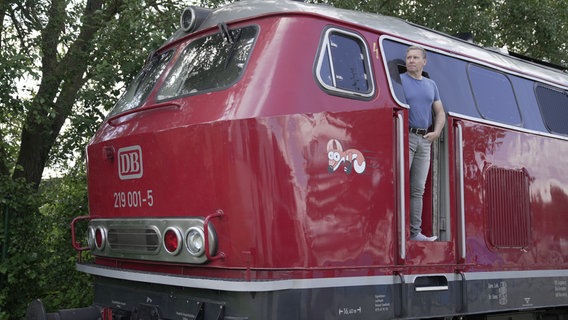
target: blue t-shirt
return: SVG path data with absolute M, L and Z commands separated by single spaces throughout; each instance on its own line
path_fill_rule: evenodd
M 409 112 L 409 127 L 426 129 L 432 125 L 432 106 L 433 102 L 440 100 L 438 89 L 436 83 L 431 79 L 424 77 L 420 80 L 415 79 L 406 73 L 402 73 L 401 76 L 401 81 L 407 103 L 410 107 Z

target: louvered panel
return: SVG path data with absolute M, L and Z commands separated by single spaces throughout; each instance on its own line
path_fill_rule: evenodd
M 146 253 L 157 253 L 160 246 L 160 236 L 158 232 L 155 228 L 141 226 L 137 228 L 132 227 L 128 228 L 111 228 L 108 232 L 108 243 L 113 250 Z
M 524 170 L 517 170 L 492 167 L 487 170 L 485 174 L 485 197 L 487 213 L 488 229 L 488 234 L 490 242 L 494 247 L 511 248 L 521 248 L 529 246 L 530 234 L 530 208 L 529 185 L 529 179 Z

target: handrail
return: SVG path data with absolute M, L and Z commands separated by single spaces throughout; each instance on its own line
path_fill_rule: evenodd
M 399 303 L 400 307 L 400 309 L 395 305 L 394 313 L 396 318 L 403 318 L 405 314 L 405 303 L 406 305 L 405 296 L 406 298 L 405 289 L 406 285 L 405 281 L 405 277 L 403 273 L 399 271 L 394 273 L 394 275 L 398 277 L 400 280 L 400 290 L 398 298 L 400 299 Z M 393 294 L 393 299 L 394 297 L 394 292 Z
M 217 217 L 223 218 L 221 217 L 225 214 L 224 213 L 223 211 L 219 209 L 214 213 L 207 216 L 204 221 L 204 229 L 205 247 L 205 251 L 206 255 L 209 260 L 213 260 L 224 259 L 227 255 L 223 252 L 219 252 L 217 255 L 213 256 L 210 254 L 209 243 L 209 236 L 208 225 L 210 220 Z
M 405 204 L 405 170 L 406 172 L 404 157 L 404 125 L 402 113 L 396 113 L 396 144 L 397 170 L 397 200 L 399 227 L 399 257 L 403 262 L 406 257 L 406 235 L 405 212 L 406 211 Z
M 464 175 L 463 152 L 463 131 L 461 123 L 459 121 L 455 123 L 456 133 L 456 158 L 457 174 L 458 188 L 457 193 L 458 195 L 457 199 L 458 211 L 458 226 L 459 230 L 458 237 L 458 245 L 460 257 L 463 263 L 465 262 L 466 256 L 466 248 L 465 225 L 465 216 L 464 193 Z
M 80 242 L 76 240 L 75 223 L 81 220 L 85 220 L 93 218 L 92 217 L 88 215 L 84 216 L 79 216 L 74 218 L 71 223 L 72 243 L 73 246 L 75 250 L 80 252 L 85 251 L 90 249 L 88 246 L 84 247 L 81 246 Z
M 467 280 L 464 272 L 460 270 L 456 270 L 456 272 L 461 278 L 462 291 L 461 300 L 461 305 L 457 312 L 463 313 L 467 312 Z

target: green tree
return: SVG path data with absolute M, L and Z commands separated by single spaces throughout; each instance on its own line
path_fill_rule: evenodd
M 474 35 L 474 41 L 482 46 L 491 47 L 505 47 L 514 52 L 568 68 L 568 61 L 566 53 L 568 48 L 568 12 L 565 8 L 566 4 L 564 0 L 524 0 L 520 1 L 508 0 L 496 1 L 486 0 L 363 0 L 314 0 L 314 2 L 322 2 L 330 4 L 336 7 L 376 13 L 399 17 L 406 20 L 444 33 L 451 34 L 470 32 Z
M 59 302 L 48 293 L 70 287 L 68 281 L 63 281 L 58 289 L 53 287 L 52 281 L 73 273 L 74 263 L 68 261 L 63 270 L 55 267 L 52 263 L 66 261 L 75 254 L 70 253 L 69 227 L 70 215 L 87 214 L 84 166 L 67 167 L 68 175 L 80 183 L 73 184 L 64 179 L 39 188 L 46 166 L 66 166 L 69 162 L 81 164 L 84 160 L 83 152 L 85 144 L 130 80 L 141 67 L 146 57 L 176 30 L 183 4 L 173 0 L 0 0 L 0 125 L 0 243 L 3 253 L 0 259 L 0 319 L 10 318 L 21 319 L 27 303 L 36 297 L 46 296 L 50 306 Z M 74 199 L 68 202 L 74 209 L 64 205 L 65 199 Z M 68 241 L 60 241 L 63 236 Z
M 5 1 L 1 7 L 0 17 L 4 17 L 2 47 L 3 77 L 10 86 L 3 89 L 1 104 L 10 107 L 11 115 L 19 115 L 19 144 L 15 162 L 4 164 L 4 172 L 11 171 L 13 179 L 22 178 L 37 188 L 41 180 L 44 168 L 49 164 L 50 154 L 66 121 L 71 120 L 85 131 L 74 137 L 81 141 L 92 132 L 93 125 L 101 121 L 104 112 L 114 103 L 122 88 L 116 83 L 126 83 L 140 67 L 145 57 L 162 42 L 176 27 L 177 17 L 181 9 L 175 1 L 93 0 L 76 1 L 64 0 L 37 0 L 23 2 L 17 1 Z M 17 90 L 23 80 L 38 85 L 25 88 L 23 92 Z
M 497 42 L 498 46 L 506 46 L 515 52 L 559 65 L 568 66 L 568 48 L 567 44 L 568 34 L 568 12 L 565 1 L 551 0 L 526 0 L 524 1 L 505 1 L 496 9 L 496 15 L 499 19 L 495 21 L 495 29 L 499 30 L 499 37 Z

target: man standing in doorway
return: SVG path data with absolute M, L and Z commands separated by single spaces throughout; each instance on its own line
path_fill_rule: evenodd
M 410 132 L 409 136 L 410 156 L 409 162 L 410 170 L 410 214 L 411 240 L 422 241 L 436 241 L 436 236 L 428 237 L 421 233 L 423 201 L 423 196 L 430 165 L 430 157 L 431 143 L 439 137 L 445 124 L 445 114 L 436 83 L 432 80 L 423 76 L 423 70 L 426 63 L 426 52 L 422 47 L 411 46 L 407 49 L 406 58 L 406 73 L 401 74 L 401 81 L 407 103 L 410 107 L 409 112 L 409 122 Z M 432 118 L 435 122 L 432 127 Z

